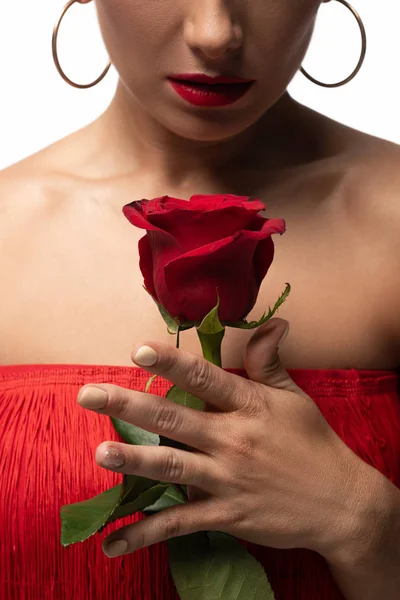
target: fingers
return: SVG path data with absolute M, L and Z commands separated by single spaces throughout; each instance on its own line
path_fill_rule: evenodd
M 134 524 L 126 526 L 113 533 L 104 540 L 102 546 L 106 555 L 112 557 L 124 554 L 128 554 L 141 548 L 176 537 L 190 534 L 197 531 L 216 530 L 221 530 L 222 525 L 225 520 L 222 514 L 218 515 L 215 510 L 215 503 L 212 511 L 209 499 L 186 503 L 166 509 Z M 111 551 L 111 544 L 122 539 L 128 544 L 125 551 L 121 546 L 119 552 L 115 553 Z
M 96 462 L 101 466 L 125 474 L 134 474 L 159 481 L 192 485 L 210 492 L 215 491 L 221 481 L 221 469 L 213 459 L 203 454 L 162 446 L 135 446 L 114 442 L 104 442 L 96 448 Z
M 152 346 L 144 345 L 136 352 L 132 352 L 132 360 L 138 365 L 143 367 L 152 373 L 157 374 L 167 379 L 182 389 L 192 394 L 223 411 L 232 411 L 241 407 L 243 400 L 247 401 L 250 391 L 249 382 L 237 375 L 225 371 L 198 355 L 158 342 L 148 342 Z
M 212 414 L 179 405 L 165 398 L 124 388 L 111 384 L 93 385 L 89 384 L 80 388 L 77 400 L 81 406 L 135 425 L 150 432 L 156 433 L 198 449 L 208 452 L 215 450 L 218 437 L 218 428 L 217 416 Z M 101 405 L 94 403 L 99 390 L 107 392 Z M 95 407 L 103 405 L 101 409 Z

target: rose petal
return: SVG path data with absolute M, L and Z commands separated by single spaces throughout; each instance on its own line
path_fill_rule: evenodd
M 129 221 L 132 224 L 139 228 L 144 229 L 148 231 L 157 231 L 166 235 L 172 237 L 170 233 L 152 224 L 148 219 L 142 204 L 143 200 L 139 201 L 135 201 L 131 203 L 124 205 L 122 211 L 124 215 Z
M 253 266 L 257 284 L 260 288 L 262 282 L 266 275 L 273 261 L 274 255 L 275 250 L 274 243 L 271 237 L 267 237 L 266 239 L 259 241 L 255 250 L 253 260 Z
M 183 320 L 200 321 L 215 305 L 217 301 L 217 287 L 220 300 L 219 316 L 222 321 L 235 321 L 247 315 L 255 304 L 259 289 L 252 264 L 254 251 L 257 245 L 257 241 L 238 235 L 221 240 L 178 257 L 170 262 L 165 267 L 165 279 L 168 296 L 163 299 L 160 295 L 160 300 L 169 311 L 174 310 L 174 315 Z M 171 308 L 168 307 L 171 298 Z
M 272 263 L 274 256 L 274 244 L 270 236 L 275 233 L 283 234 L 286 229 L 286 225 L 284 219 L 269 219 L 264 222 L 261 231 L 256 232 L 242 231 L 242 235 L 251 239 L 260 239 L 254 252 L 253 265 L 257 285 L 260 286 L 268 271 Z
M 140 259 L 139 264 L 140 269 L 144 279 L 144 284 L 146 288 L 155 299 L 158 299 L 154 285 L 153 278 L 153 260 L 152 251 L 149 239 L 147 234 L 139 240 L 138 246 Z
M 238 196 L 230 194 L 220 195 L 204 195 L 198 194 L 190 197 L 189 206 L 193 206 L 193 209 L 198 210 L 212 210 L 230 206 L 238 206 L 257 212 L 265 209 L 265 205 L 258 199 L 251 200 L 248 196 Z
M 194 249 L 230 236 L 241 230 L 248 228 L 253 229 L 259 221 L 261 222 L 258 226 L 263 226 L 266 220 L 262 218 L 255 220 L 258 214 L 236 205 L 231 206 L 228 206 L 207 211 L 200 210 L 198 214 L 188 211 L 183 211 L 179 209 L 170 211 L 163 214 L 150 214 L 149 218 L 154 225 L 172 234 L 182 247 L 182 251 L 186 253 Z
M 182 210 L 187 210 L 188 201 L 167 196 L 165 196 L 149 201 L 147 207 L 146 214 L 162 214 L 175 208 L 179 208 Z
M 254 240 L 259 240 L 264 239 L 268 236 L 276 233 L 283 234 L 286 230 L 286 224 L 285 220 L 281 219 L 262 219 L 262 217 L 259 217 L 259 225 L 261 225 L 261 229 L 257 230 L 243 230 L 238 233 Z
M 181 247 L 177 245 L 173 237 L 168 237 L 160 235 L 158 232 L 148 232 L 148 236 L 153 258 L 153 272 L 152 277 L 157 298 L 162 303 L 165 298 L 169 295 L 167 291 L 165 280 L 165 265 L 183 253 Z M 170 313 L 173 317 L 176 314 Z

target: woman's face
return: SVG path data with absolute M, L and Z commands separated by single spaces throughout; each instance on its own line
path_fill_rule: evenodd
M 300 66 L 310 40 L 318 7 L 322 0 L 96 0 L 97 12 L 104 40 L 111 60 L 118 72 L 125 89 L 144 110 L 169 130 L 188 139 L 207 141 L 228 138 L 243 131 L 253 124 L 277 101 Z M 255 80 L 252 86 L 239 100 L 224 106 L 197 106 L 185 100 L 175 91 L 168 78 L 173 74 L 204 73 L 211 76 L 223 75 Z

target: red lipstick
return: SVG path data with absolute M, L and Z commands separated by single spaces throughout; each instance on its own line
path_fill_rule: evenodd
M 235 77 L 222 76 L 214 77 L 210 77 L 203 74 L 181 74 L 177 75 L 171 75 L 168 80 L 175 92 L 186 101 L 195 106 L 212 107 L 219 107 L 228 105 L 234 103 L 243 96 L 250 88 L 253 84 L 254 80 L 243 79 Z

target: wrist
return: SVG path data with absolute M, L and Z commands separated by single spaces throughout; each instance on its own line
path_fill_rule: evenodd
M 400 490 L 378 471 L 360 459 L 362 465 L 358 464 L 358 468 L 353 480 L 352 491 L 349 497 L 348 510 L 343 513 L 338 530 L 338 536 L 337 543 L 328 551 L 324 553 L 324 557 L 332 568 L 351 572 L 364 571 L 370 568 L 376 568 L 379 562 L 383 563 L 392 552 L 399 552 L 398 541 L 400 537 Z

